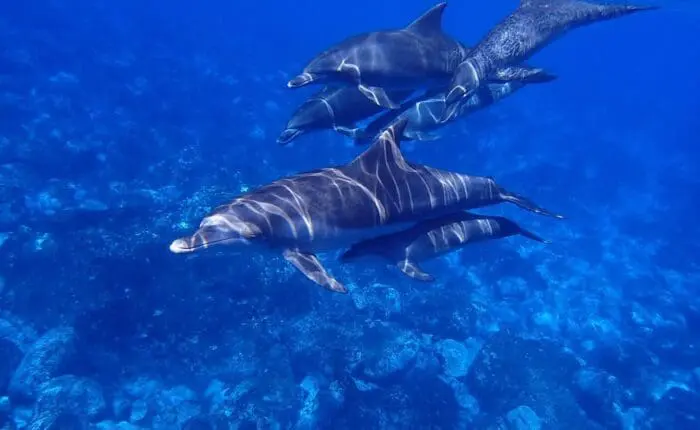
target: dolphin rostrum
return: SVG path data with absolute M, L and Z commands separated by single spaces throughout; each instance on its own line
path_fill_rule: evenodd
M 406 275 L 417 280 L 430 282 L 435 278 L 421 269 L 419 263 L 453 252 L 473 243 L 503 238 L 519 234 L 530 239 L 545 243 L 550 242 L 521 227 L 513 221 L 504 217 L 479 215 L 463 211 L 459 211 L 437 218 L 423 221 L 408 229 L 363 241 L 355 244 L 340 257 L 341 261 L 350 262 L 363 257 L 375 256 L 388 260 L 397 267 Z
M 191 252 L 222 244 L 254 244 L 280 252 L 309 279 L 330 290 L 344 293 L 347 289 L 326 271 L 317 257 L 316 253 L 344 248 L 363 240 L 403 229 L 416 222 L 462 210 L 507 202 L 513 203 L 535 213 L 562 218 L 501 187 L 492 178 L 466 175 L 408 162 L 403 156 L 398 146 L 407 121 L 400 121 L 383 132 L 371 146 L 348 164 L 306 172 L 276 180 L 238 197 L 231 202 L 215 209 L 201 221 L 199 229 L 191 235 L 174 240 L 169 247 L 173 253 Z
M 659 9 L 655 6 L 644 6 L 597 4 L 579 0 L 520 0 L 519 7 L 488 32 L 456 69 L 448 87 L 446 101 L 448 105 L 452 105 L 462 98 L 470 96 L 493 71 L 506 66 L 520 63 L 556 39 L 562 36 L 569 30 L 602 21 L 612 19 L 647 10 Z
M 350 37 L 326 50 L 311 60 L 301 73 L 286 84 L 291 89 L 315 83 L 354 86 L 372 102 L 385 108 L 396 109 L 400 106 L 386 91 L 392 89 L 430 90 L 436 88 L 442 90 L 449 82 L 455 69 L 468 55 L 468 48 L 445 33 L 442 28 L 442 15 L 447 3 L 443 2 L 433 7 L 405 28 L 365 33 Z M 498 70 L 494 69 L 488 79 L 495 82 L 503 82 L 515 80 L 529 80 L 540 70 L 523 67 L 510 67 Z

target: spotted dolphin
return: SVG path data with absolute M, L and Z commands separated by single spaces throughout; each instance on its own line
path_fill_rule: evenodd
M 442 16 L 447 3 L 443 2 L 436 5 L 406 27 L 399 29 L 364 33 L 350 37 L 326 50 L 311 60 L 301 73 L 286 84 L 290 88 L 296 88 L 315 83 L 354 86 L 372 102 L 385 108 L 396 109 L 401 105 L 386 91 L 400 89 L 419 89 L 444 88 L 449 82 L 455 69 L 467 56 L 469 49 L 446 34 L 442 28 Z M 510 67 L 499 70 L 494 69 L 487 79 L 497 82 L 530 79 L 537 71 L 522 67 Z
M 198 230 L 191 235 L 174 240 L 169 247 L 173 253 L 186 253 L 200 250 L 216 245 L 258 245 L 262 248 L 279 252 L 310 280 L 332 291 L 346 293 L 346 288 L 326 271 L 316 254 L 347 247 L 357 242 L 404 229 L 414 223 L 456 211 L 508 202 L 535 213 L 561 218 L 523 197 L 502 188 L 493 178 L 466 175 L 408 162 L 399 149 L 400 141 L 406 122 L 401 121 L 384 131 L 369 148 L 345 165 L 315 170 L 279 179 L 239 196 L 229 203 L 216 208 L 202 220 Z
M 365 257 L 375 256 L 390 261 L 404 274 L 414 279 L 430 282 L 435 278 L 421 269 L 419 263 L 453 252 L 473 243 L 504 238 L 515 235 L 520 235 L 539 242 L 550 243 L 534 233 L 524 229 L 513 221 L 504 217 L 479 215 L 463 211 L 459 211 L 438 218 L 423 221 L 408 229 L 374 238 L 354 244 L 340 258 L 342 262 L 350 262 Z
M 527 83 L 520 81 L 514 81 L 501 84 L 492 84 L 482 85 L 474 94 L 458 103 L 448 113 L 444 92 L 434 96 L 420 99 L 414 103 L 405 103 L 407 107 L 401 109 L 388 111 L 376 118 L 363 128 L 339 128 L 338 131 L 352 138 L 357 145 L 369 144 L 381 131 L 397 121 L 407 119 L 407 124 L 403 136 L 405 140 L 429 141 L 438 139 L 440 135 L 437 130 L 474 112 L 486 108 L 507 97 L 524 87 Z M 550 75 L 552 81 L 556 76 Z
M 277 140 L 280 145 L 287 145 L 302 134 L 327 129 L 336 129 L 344 130 L 357 128 L 357 123 L 368 118 L 380 113 L 384 108 L 372 102 L 355 87 L 345 86 L 334 87 L 326 86 L 303 102 L 295 111 Z M 400 90 L 389 93 L 393 100 L 404 100 L 412 94 L 413 90 Z
M 525 60 L 556 39 L 562 37 L 567 31 L 605 20 L 609 20 L 642 11 L 659 9 L 655 6 L 609 5 L 597 4 L 579 0 L 521 0 L 518 7 L 509 15 L 489 31 L 486 35 L 457 67 L 448 87 L 446 101 L 448 105 L 452 105 L 462 98 L 470 96 L 494 70 L 513 64 L 517 64 Z

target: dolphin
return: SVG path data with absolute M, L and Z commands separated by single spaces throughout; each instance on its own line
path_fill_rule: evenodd
M 501 84 L 490 84 L 482 85 L 473 95 L 456 103 L 448 113 L 445 101 L 446 93 L 441 93 L 435 96 L 420 99 L 414 103 L 405 103 L 406 107 L 401 109 L 388 111 L 376 118 L 363 128 L 339 128 L 338 131 L 354 139 L 355 144 L 362 145 L 370 143 L 381 131 L 397 121 L 404 119 L 408 122 L 403 135 L 404 140 L 430 141 L 438 139 L 441 135 L 435 131 L 452 122 L 465 117 L 472 113 L 490 106 L 498 101 L 515 93 L 527 84 L 522 81 L 514 81 Z M 557 78 L 553 75 L 549 75 L 552 80 Z
M 383 108 L 372 102 L 355 87 L 344 86 L 336 87 L 326 86 L 310 97 L 298 107 L 277 140 L 280 145 L 287 145 L 301 135 L 309 132 L 326 129 L 344 130 L 357 128 L 357 122 L 373 116 L 381 112 Z M 414 90 L 388 92 L 393 100 L 404 100 L 412 94 Z
M 347 86 L 354 86 L 372 102 L 384 108 L 397 109 L 401 106 L 386 90 L 445 88 L 456 68 L 467 56 L 469 48 L 445 34 L 442 28 L 442 16 L 447 3 L 443 2 L 433 7 L 405 28 L 364 33 L 350 37 L 326 50 L 311 60 L 301 73 L 286 84 L 290 88 L 296 88 L 311 84 L 332 84 Z M 511 67 L 500 70 L 494 69 L 488 79 L 497 82 L 516 80 L 528 80 L 540 70 L 521 67 Z
M 460 211 L 440 217 L 420 222 L 408 229 L 357 243 L 341 255 L 340 260 L 344 262 L 351 262 L 363 257 L 378 256 L 396 265 L 402 273 L 416 280 L 432 282 L 435 278 L 421 269 L 419 263 L 450 253 L 473 243 L 519 235 L 544 243 L 550 242 L 521 227 L 513 221 L 504 217 L 477 215 L 464 211 Z
M 316 254 L 344 248 L 357 242 L 404 229 L 416 222 L 461 210 L 509 202 L 536 213 L 557 218 L 563 217 L 538 206 L 525 198 L 502 188 L 493 178 L 466 175 L 408 162 L 403 156 L 399 148 L 406 121 L 400 121 L 384 131 L 371 146 L 348 164 L 310 171 L 279 179 L 239 196 L 229 203 L 216 208 L 202 220 L 197 231 L 191 235 L 174 240 L 169 247 L 172 253 L 188 253 L 204 249 L 214 245 L 258 245 L 262 248 L 279 252 L 309 279 L 331 291 L 346 293 L 346 288 L 326 271 Z
M 494 70 L 513 64 L 517 64 L 525 60 L 556 39 L 560 38 L 569 30 L 602 21 L 609 20 L 642 11 L 659 9 L 655 6 L 609 5 L 591 3 L 579 0 L 521 0 L 518 7 L 509 15 L 488 32 L 469 54 L 457 67 L 448 86 L 446 101 L 448 105 L 452 105 L 462 98 L 470 96 Z

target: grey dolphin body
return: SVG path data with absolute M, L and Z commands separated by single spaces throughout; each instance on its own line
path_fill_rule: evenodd
M 641 11 L 658 9 L 652 6 L 608 5 L 595 4 L 578 0 L 521 0 L 518 8 L 493 28 L 486 35 L 460 64 L 455 71 L 448 88 L 447 104 L 452 105 L 462 98 L 471 95 L 492 71 L 513 64 L 520 63 L 569 30 L 602 21 L 617 18 Z
M 455 69 L 467 55 L 468 49 L 462 44 L 445 34 L 442 29 L 442 17 L 446 2 L 433 7 L 405 28 L 359 34 L 351 37 L 326 50 L 317 56 L 304 68 L 303 72 L 288 82 L 287 87 L 295 88 L 315 83 L 354 86 L 372 102 L 386 108 L 396 109 L 400 106 L 386 91 L 392 89 L 419 89 L 444 88 L 449 82 Z M 487 79 L 497 82 L 531 79 L 540 70 L 514 66 L 493 71 Z
M 309 132 L 327 129 L 352 129 L 357 127 L 356 123 L 381 112 L 383 108 L 372 102 L 355 87 L 344 86 L 336 87 L 327 86 L 310 97 L 301 105 L 295 111 L 277 140 L 279 144 L 286 145 L 301 135 Z M 393 100 L 403 100 L 411 95 L 412 90 L 398 90 L 388 93 Z
M 500 100 L 509 96 L 525 86 L 526 82 L 514 81 L 501 84 L 489 84 L 483 85 L 469 97 L 460 101 L 449 113 L 445 101 L 445 93 L 441 93 L 435 96 L 421 99 L 414 103 L 406 103 L 407 107 L 402 109 L 388 111 L 375 119 L 362 129 L 337 129 L 341 132 L 353 138 L 356 144 L 361 145 L 370 143 L 382 130 L 403 119 L 407 119 L 407 125 L 402 137 L 407 140 L 429 141 L 437 139 L 440 135 L 435 131 L 448 124 L 463 118 L 474 112 L 488 107 Z
M 423 281 L 433 281 L 434 277 L 421 269 L 419 263 L 453 252 L 473 243 L 504 238 L 515 235 L 521 235 L 533 240 L 545 243 L 549 242 L 535 234 L 522 228 L 513 221 L 503 217 L 478 215 L 463 211 L 459 211 L 439 218 L 423 221 L 408 229 L 356 243 L 341 256 L 341 261 L 350 262 L 363 257 L 376 256 L 388 260 L 399 268 L 403 273 L 412 278 Z
M 174 240 L 169 247 L 173 253 L 193 252 L 217 244 L 258 244 L 281 253 L 309 279 L 332 291 L 346 292 L 345 287 L 328 273 L 314 254 L 346 247 L 363 240 L 403 229 L 416 222 L 461 210 L 508 202 L 537 213 L 562 218 L 501 187 L 492 178 L 473 176 L 444 171 L 406 161 L 399 150 L 399 139 L 405 126 L 405 120 L 384 131 L 368 149 L 346 165 L 316 170 L 280 179 L 238 197 L 231 202 L 216 209 L 202 220 L 199 228 L 193 235 Z

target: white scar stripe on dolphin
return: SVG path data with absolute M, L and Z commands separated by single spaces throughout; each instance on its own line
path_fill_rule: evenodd
M 288 224 L 294 238 L 298 238 L 298 232 L 294 223 L 288 213 L 278 206 L 271 203 L 265 202 L 261 202 L 256 200 L 250 199 L 251 200 L 246 199 L 246 202 L 257 205 L 261 210 L 268 213 L 268 214 L 277 215 L 283 218 Z M 261 214 L 267 221 L 269 224 L 269 221 L 266 214 Z
M 253 206 L 252 202 L 246 201 L 239 201 L 238 204 L 243 206 L 252 212 L 258 215 L 263 219 L 264 219 L 271 233 L 275 231 L 270 220 L 266 213 L 263 210 Z
M 319 98 L 319 99 L 323 104 L 326 108 L 331 118 L 333 124 L 335 124 L 335 114 L 333 109 L 329 102 L 324 98 Z
M 386 209 L 382 203 L 372 191 L 357 181 L 349 177 L 336 168 L 328 168 L 323 171 L 315 174 L 331 179 L 331 181 L 337 180 L 347 184 L 360 190 L 368 196 L 376 208 L 379 215 L 381 224 L 385 223 L 387 219 L 387 213 Z M 341 199 L 343 197 L 342 192 L 340 192 Z M 325 173 L 330 173 L 330 177 Z
M 280 185 L 288 191 L 291 195 L 294 200 L 295 204 L 289 203 L 297 212 L 302 219 L 307 228 L 309 235 L 309 239 L 313 241 L 314 235 L 314 229 L 312 220 L 310 215 L 308 211 L 308 206 L 306 202 L 289 186 L 281 183 L 285 181 L 280 181 Z

